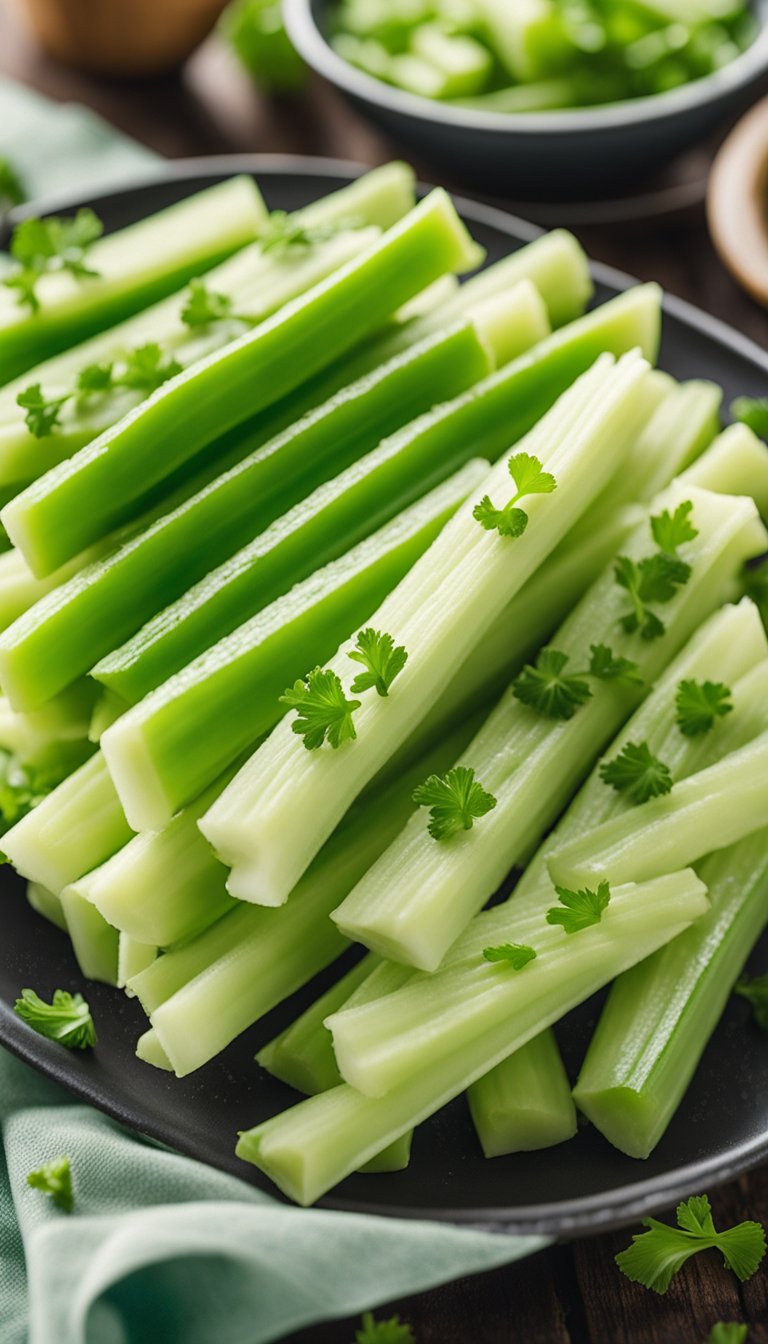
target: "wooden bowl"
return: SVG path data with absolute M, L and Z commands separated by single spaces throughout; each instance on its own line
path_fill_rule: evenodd
M 209 34 L 228 0 L 13 0 L 25 24 L 42 47 L 56 59 L 82 70 L 116 77 L 137 77 L 155 75 L 177 68 Z
M 721 147 L 711 171 L 707 200 L 707 212 L 711 236 L 725 264 L 743 287 L 762 304 L 768 305 L 768 97 L 758 103 L 740 121 Z

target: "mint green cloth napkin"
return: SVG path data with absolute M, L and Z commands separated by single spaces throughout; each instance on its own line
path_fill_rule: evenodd
M 518 1238 L 427 1222 L 299 1210 L 284 1205 L 236 1180 L 124 1131 L 102 1115 L 80 1104 L 0 1049 L 0 1344 L 267 1344 L 311 1322 L 353 1315 L 386 1301 L 518 1259 L 547 1244 L 543 1238 Z M 55 105 L 8 81 L 0 81 L 0 148 L 18 168 L 32 197 L 112 185 L 160 161 L 82 108 Z M 27 1173 L 63 1153 L 71 1158 L 76 1211 L 66 1216 L 27 1183 Z

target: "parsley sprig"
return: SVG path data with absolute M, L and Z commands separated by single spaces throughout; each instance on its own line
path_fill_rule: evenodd
M 472 829 L 475 821 L 496 807 L 496 798 L 484 789 L 476 779 L 474 769 L 470 767 L 458 766 L 450 769 L 441 777 L 434 773 L 414 790 L 412 797 L 416 805 L 430 808 L 429 834 L 437 841 L 451 837 L 462 830 L 467 831 Z
M 509 943 L 499 945 L 484 948 L 482 955 L 485 960 L 492 963 L 503 963 L 518 972 L 537 957 L 537 953 L 531 946 Z
M 379 632 L 371 627 L 367 627 L 358 633 L 355 647 L 348 655 L 350 659 L 362 665 L 366 670 L 356 676 L 351 685 L 352 693 L 357 694 L 374 687 L 380 696 L 386 697 L 393 682 L 405 666 L 408 656 L 404 646 L 395 646 L 393 637 L 388 633 Z
M 602 763 L 599 768 L 602 780 L 619 792 L 624 792 L 631 803 L 640 805 L 655 797 L 669 793 L 674 785 L 668 766 L 651 752 L 646 741 L 638 744 L 628 743 L 614 760 Z
M 385 1321 L 376 1321 L 371 1311 L 363 1314 L 361 1327 L 355 1334 L 355 1344 L 415 1344 L 415 1339 L 410 1326 L 400 1320 L 399 1316 L 395 1316 Z
M 279 250 L 299 248 L 308 248 L 320 242 L 327 241 L 338 233 L 343 228 L 359 227 L 357 221 L 352 220 L 312 225 L 303 222 L 299 216 L 278 210 L 270 213 L 267 227 L 258 239 L 258 245 L 262 253 Z
M 21 764 L 18 759 L 9 753 L 0 751 L 0 832 L 6 831 L 42 801 L 63 778 L 63 771 L 49 772 Z
M 71 1168 L 69 1156 L 63 1155 L 28 1173 L 27 1180 L 28 1185 L 48 1195 L 53 1203 L 64 1212 L 71 1213 L 74 1201 Z
M 114 364 L 95 364 L 84 367 L 77 375 L 74 390 L 57 397 L 47 397 L 39 383 L 31 385 L 18 394 L 16 402 L 25 412 L 25 425 L 36 438 L 47 437 L 60 423 L 60 413 L 64 405 L 74 399 L 82 402 L 93 396 L 107 393 L 123 387 L 149 394 L 182 371 L 181 366 L 174 358 L 165 356 L 157 343 L 149 342 L 125 354 L 117 372 Z
M 527 664 L 513 683 L 513 693 L 518 700 L 547 717 L 568 721 L 593 694 L 586 678 L 591 677 L 603 681 L 612 681 L 625 686 L 642 685 L 642 680 L 636 664 L 625 658 L 615 656 L 607 645 L 591 645 L 591 656 L 588 668 L 583 671 L 565 671 L 570 660 L 568 655 L 551 647 L 542 648 L 535 665 Z
M 721 1251 L 726 1267 L 731 1269 L 742 1282 L 752 1277 L 765 1255 L 766 1241 L 763 1226 L 753 1221 L 746 1221 L 722 1232 L 715 1230 L 708 1196 L 693 1196 L 676 1209 L 677 1227 L 671 1227 L 654 1219 L 645 1220 L 646 1232 L 634 1236 L 630 1247 L 616 1256 L 616 1263 L 628 1278 L 660 1294 L 666 1292 L 674 1276 L 692 1256 L 705 1249 L 714 1248 Z
M 768 398 L 755 398 L 743 396 L 734 400 L 731 404 L 730 409 L 734 419 L 747 425 L 755 434 L 764 439 L 768 439 Z
M 553 475 L 545 471 L 537 458 L 521 451 L 509 458 L 508 467 L 516 492 L 503 508 L 497 509 L 486 494 L 473 509 L 473 516 L 485 530 L 495 530 L 502 536 L 516 538 L 523 534 L 529 522 L 527 513 L 518 506 L 520 500 L 528 496 L 552 493 L 556 488 L 557 483 Z
M 89 248 L 103 234 L 103 225 L 94 212 L 87 208 L 80 208 L 73 218 L 26 219 L 17 226 L 11 239 L 10 252 L 17 264 L 16 268 L 2 280 L 3 285 L 16 291 L 18 303 L 29 307 L 32 312 L 38 312 L 40 305 L 36 289 L 39 279 L 45 274 L 64 271 L 79 279 L 95 277 L 98 273 L 86 265 L 86 258 Z
M 705 1344 L 744 1344 L 748 1336 L 748 1326 L 744 1324 L 719 1322 L 712 1326 Z
M 768 973 L 758 977 L 751 978 L 747 976 L 742 976 L 736 985 L 734 992 L 748 1001 L 751 1005 L 755 1022 L 763 1030 L 768 1032 Z
M 14 1008 L 18 1016 L 42 1036 L 73 1049 L 83 1049 L 95 1046 L 97 1039 L 95 1028 L 89 1005 L 79 993 L 73 994 L 59 989 L 54 992 L 52 1003 L 47 1004 L 33 989 L 22 989 L 21 997 L 16 1000 Z
M 715 724 L 718 718 L 723 717 L 732 712 L 733 708 L 730 689 L 726 685 L 709 681 L 699 682 L 694 679 L 685 679 L 679 683 L 676 694 L 676 721 L 682 733 L 687 736 L 696 736 L 708 732 Z
M 554 887 L 561 905 L 548 909 L 546 916 L 547 923 L 551 925 L 561 925 L 567 934 L 573 934 L 599 923 L 611 897 L 609 882 L 604 881 L 599 883 L 596 891 L 586 888 L 575 891 L 559 886 Z
M 326 740 L 333 749 L 337 749 L 346 741 L 357 738 L 352 715 L 360 706 L 360 701 L 347 699 L 341 681 L 335 672 L 317 667 L 298 680 L 280 696 L 280 701 L 297 711 L 297 716 L 292 725 L 292 731 L 304 737 L 304 746 L 309 750 L 319 749 Z
M 614 570 L 616 581 L 628 594 L 631 605 L 629 612 L 621 617 L 621 626 L 627 634 L 639 633 L 644 640 L 653 640 L 665 633 L 665 624 L 651 606 L 663 605 L 671 601 L 680 587 L 689 580 L 691 572 L 690 565 L 677 554 L 679 548 L 699 535 L 690 518 L 693 503 L 684 500 L 672 514 L 667 510 L 651 518 L 651 532 L 659 550 L 637 562 L 625 555 L 617 558 Z

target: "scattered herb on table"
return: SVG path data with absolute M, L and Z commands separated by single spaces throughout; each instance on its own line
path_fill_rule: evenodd
M 30 1172 L 27 1177 L 28 1185 L 48 1195 L 53 1203 L 64 1212 L 69 1213 L 73 1207 L 73 1191 L 70 1159 L 66 1156 L 61 1156 Z
M 717 1231 L 714 1226 L 709 1198 L 703 1195 L 693 1197 L 679 1205 L 676 1211 L 677 1227 L 672 1227 L 655 1219 L 644 1220 L 647 1231 L 633 1237 L 631 1246 L 616 1256 L 616 1263 L 628 1278 L 660 1294 L 666 1293 L 672 1279 L 692 1256 L 703 1250 L 713 1248 L 721 1251 L 726 1267 L 732 1270 L 742 1283 L 752 1277 L 762 1262 L 766 1249 L 765 1231 L 760 1224 L 750 1220 L 723 1231 Z
M 16 1014 L 39 1034 L 72 1049 L 83 1049 L 95 1046 L 97 1042 L 95 1027 L 88 1003 L 80 993 L 72 994 L 61 989 L 55 990 L 51 1004 L 41 999 L 35 991 L 27 988 L 22 991 L 14 1006 Z

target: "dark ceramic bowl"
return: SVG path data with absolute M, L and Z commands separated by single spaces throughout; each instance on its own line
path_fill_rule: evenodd
M 611 193 L 637 184 L 734 117 L 768 89 L 768 0 L 756 0 L 755 8 L 762 27 L 756 39 L 742 55 L 716 73 L 663 94 L 590 108 L 525 114 L 493 113 L 457 107 L 403 92 L 358 70 L 336 54 L 326 38 L 332 0 L 284 0 L 285 21 L 292 41 L 310 66 L 340 90 L 363 115 L 382 129 L 397 146 L 453 183 L 466 185 L 506 199 L 564 199 Z

